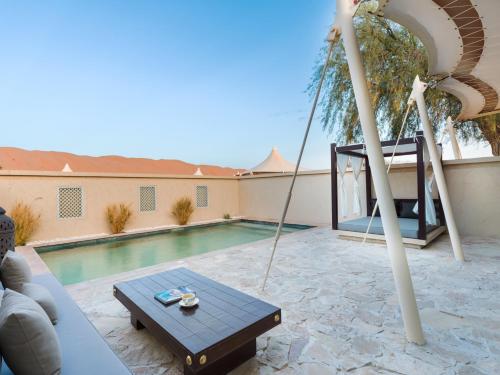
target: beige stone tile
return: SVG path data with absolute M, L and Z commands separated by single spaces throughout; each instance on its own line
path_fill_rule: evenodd
M 395 374 L 479 374 L 499 370 L 500 352 L 500 239 L 465 239 L 464 245 L 467 261 L 462 264 L 454 261 L 448 237 L 442 237 L 426 250 L 406 249 L 427 342 L 422 348 L 406 342 L 399 306 L 385 246 L 373 244 L 365 245 L 336 238 L 335 233 L 327 228 L 316 228 L 282 236 L 266 290 L 261 290 L 262 281 L 270 254 L 271 239 L 248 244 L 70 286 L 67 289 L 117 354 L 138 374 L 181 374 L 182 366 L 167 350 L 144 330 L 136 331 L 130 326 L 128 312 L 112 296 L 112 285 L 117 282 L 183 266 L 281 307 L 283 311 L 283 323 L 257 340 L 258 355 L 233 372 L 237 374 Z

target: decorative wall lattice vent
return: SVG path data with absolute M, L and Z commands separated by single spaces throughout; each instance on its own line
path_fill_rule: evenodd
M 58 191 L 58 214 L 59 218 L 78 218 L 83 216 L 83 191 L 82 187 L 60 187 Z
M 156 209 L 156 190 L 155 186 L 141 186 L 140 189 L 140 211 L 143 212 L 155 211 Z
M 204 207 L 208 207 L 208 187 L 206 186 L 196 186 L 196 203 L 197 207 L 203 208 Z

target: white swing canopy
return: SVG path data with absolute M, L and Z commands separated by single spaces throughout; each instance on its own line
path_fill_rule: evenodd
M 500 112 L 499 94 L 500 90 L 500 23 L 497 18 L 500 7 L 500 0 L 379 0 L 378 14 L 394 21 L 406 27 L 421 40 L 427 51 L 429 59 L 429 74 L 433 76 L 437 82 L 437 87 L 456 96 L 462 102 L 462 111 L 457 119 L 466 120 Z

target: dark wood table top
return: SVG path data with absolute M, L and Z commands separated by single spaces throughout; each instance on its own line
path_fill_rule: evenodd
M 260 334 L 281 323 L 281 312 L 279 308 L 234 289 L 219 283 L 185 268 L 176 269 L 129 281 L 119 283 L 114 286 L 114 294 L 132 313 L 136 313 L 138 319 L 152 320 L 148 326 L 147 322 L 142 322 L 153 334 L 159 329 L 168 333 L 167 341 L 171 339 L 184 347 L 189 352 L 195 356 L 212 348 L 220 346 L 221 341 L 230 346 L 238 345 L 250 338 L 254 339 Z M 194 290 L 200 301 L 198 306 L 188 309 L 182 308 L 176 303 L 166 306 L 154 299 L 154 294 L 167 289 L 175 288 L 181 286 L 187 286 Z M 232 338 L 237 341 L 231 343 Z

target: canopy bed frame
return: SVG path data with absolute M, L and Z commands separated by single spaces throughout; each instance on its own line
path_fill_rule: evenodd
M 366 238 L 372 241 L 384 241 L 385 239 L 378 208 L 370 226 L 370 219 L 377 200 L 372 197 L 372 175 L 365 144 L 358 144 L 337 146 L 334 142 L 331 146 L 331 171 L 332 217 L 332 229 L 337 230 L 339 235 L 343 238 L 354 239 L 364 238 L 366 233 Z M 433 199 L 437 221 L 435 226 L 426 222 L 426 210 L 425 197 L 426 183 L 424 154 L 425 140 L 423 132 L 417 131 L 415 137 L 399 139 L 399 142 L 392 140 L 381 142 L 384 157 L 407 155 L 416 155 L 417 181 L 417 198 L 394 199 L 394 202 L 404 244 L 410 246 L 421 248 L 427 245 L 445 231 L 445 217 L 439 194 L 437 199 Z M 367 216 L 339 222 L 339 199 L 338 176 L 332 171 L 337 171 L 339 154 L 347 155 L 353 158 L 360 158 L 364 160 L 365 170 L 366 200 L 366 208 Z M 413 213 L 413 207 L 418 204 L 418 213 Z M 440 143 L 438 147 L 442 148 Z

